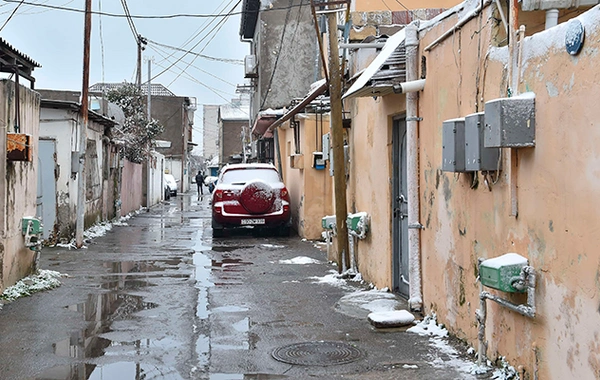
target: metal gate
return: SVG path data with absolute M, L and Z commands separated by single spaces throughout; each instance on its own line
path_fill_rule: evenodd
M 407 149 L 406 122 L 404 117 L 400 119 L 395 119 L 393 125 L 393 186 L 392 213 L 393 239 L 392 245 L 393 255 L 393 290 L 408 299 L 409 293 L 409 269 L 408 246 L 408 214 L 407 191 Z
M 47 240 L 54 229 L 56 221 L 56 182 L 55 177 L 56 155 L 56 145 L 55 140 L 45 140 L 39 139 L 38 170 L 37 203 L 36 215 L 42 218 L 43 228 L 43 238 Z

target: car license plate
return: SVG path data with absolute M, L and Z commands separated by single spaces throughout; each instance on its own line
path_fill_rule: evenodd
M 241 225 L 260 225 L 265 224 L 265 219 L 261 219 L 242 219 L 241 221 Z

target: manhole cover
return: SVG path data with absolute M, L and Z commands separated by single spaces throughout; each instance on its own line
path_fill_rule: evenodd
M 308 365 L 321 366 L 336 365 L 349 363 L 357 360 L 363 356 L 362 352 L 354 346 L 348 344 L 336 342 L 304 342 L 280 347 L 274 350 L 272 354 L 273 358 L 279 361 L 291 364 L 302 365 Z

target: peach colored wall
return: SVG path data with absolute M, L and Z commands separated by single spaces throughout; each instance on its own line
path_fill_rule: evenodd
M 353 116 L 352 125 L 349 135 L 351 159 L 347 198 L 349 213 L 367 212 L 371 219 L 370 230 L 366 239 L 357 241 L 355 248 L 358 268 L 364 279 L 380 288 L 392 286 L 392 254 L 391 208 L 392 186 L 391 180 L 392 170 L 392 125 L 394 116 L 402 115 L 405 109 L 405 95 L 391 95 L 374 99 L 370 97 L 346 100 L 345 104 Z
M 483 102 L 505 96 L 507 48 L 489 49 L 488 42 L 493 22 L 486 23 L 489 9 L 484 14 L 480 45 L 474 35 L 479 29 L 479 19 L 474 19 L 428 53 L 422 49 L 458 20 L 451 18 L 421 36 L 420 50 L 427 58 L 427 83 L 420 95 L 419 113 L 423 120 L 420 124 L 420 174 L 421 222 L 425 227 L 421 234 L 423 289 L 425 313 L 435 311 L 440 319 L 452 332 L 476 347 L 477 327 L 474 314 L 479 304 L 479 291 L 476 276 L 477 257 L 490 258 L 512 251 L 527 257 L 538 275 L 536 295 L 537 317 L 531 320 L 489 301 L 486 336 L 489 356 L 504 355 L 513 366 L 522 365 L 530 375 L 537 364 L 540 379 L 600 378 L 600 315 L 597 310 L 600 299 L 600 254 L 597 249 L 600 215 L 595 211 L 600 194 L 599 154 L 600 134 L 595 121 L 600 118 L 600 110 L 591 103 L 600 97 L 600 73 L 597 68 L 600 8 L 596 7 L 580 17 L 586 29 L 584 50 L 576 57 L 568 55 L 564 48 L 566 23 L 525 39 L 523 77 L 519 91 L 533 91 L 536 95 L 536 147 L 518 150 L 518 218 L 510 216 L 510 197 L 506 170 L 501 171 L 499 181 L 488 189 L 480 172 L 478 186 L 472 189 L 469 175 L 441 172 L 442 154 L 442 121 L 483 110 Z M 514 302 L 524 302 L 524 296 L 510 296 L 497 292 Z M 509 150 L 504 149 L 502 164 L 506 169 Z
M 383 10 L 402 11 L 408 9 L 443 8 L 450 8 L 462 2 L 458 0 L 404 0 L 400 3 L 392 0 L 358 0 L 353 2 L 354 11 L 372 11 Z
M 319 170 L 312 168 L 312 153 L 320 149 L 317 145 L 317 137 L 329 132 L 329 115 L 324 115 L 321 123 L 321 115 L 317 119 L 313 113 L 305 117 L 299 118 L 301 134 L 300 140 L 303 165 L 304 169 L 290 168 L 290 155 L 295 154 L 294 131 L 286 122 L 279 130 L 279 135 L 281 150 L 284 181 L 290 193 L 293 223 L 300 237 L 313 240 L 321 239 L 321 218 L 334 213 L 332 202 L 332 188 L 333 178 L 329 174 L 329 168 Z

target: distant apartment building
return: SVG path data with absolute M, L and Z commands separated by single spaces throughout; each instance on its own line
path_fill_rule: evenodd
M 219 125 L 218 118 L 220 105 L 203 105 L 203 141 L 201 154 L 207 161 L 219 154 Z

